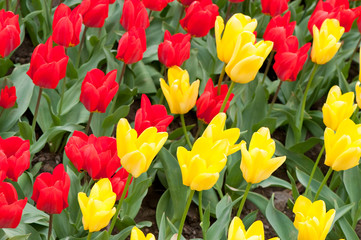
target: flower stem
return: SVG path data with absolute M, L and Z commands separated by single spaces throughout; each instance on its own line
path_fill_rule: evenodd
M 58 112 L 59 117 L 61 116 L 63 101 L 65 92 L 66 84 L 66 76 L 65 76 L 63 81 L 62 88 L 61 96 L 60 100 L 59 113 Z
M 191 191 L 188 198 L 185 209 L 184 210 L 179 227 L 178 232 L 177 240 L 180 240 L 183 228 L 187 214 L 188 211 L 191 203 L 192 201 L 193 196 L 195 192 L 195 190 L 191 190 Z
M 48 234 L 48 238 L 46 239 L 50 240 L 51 239 L 52 231 L 53 218 L 53 214 L 49 214 L 49 225 Z
M 315 196 L 314 200 L 315 202 L 318 198 L 323 187 L 327 182 L 328 178 L 329 178 L 333 171 L 332 167 L 331 169 L 330 167 L 329 169 L 320 186 Z
M 274 96 L 272 100 L 271 105 L 267 113 L 267 117 L 269 116 L 273 108 L 274 104 L 277 99 L 278 94 L 280 90 L 281 86 L 283 82 L 284 81 L 280 81 L 279 85 L 278 86 Z
M 318 165 L 322 155 L 325 149 L 325 145 L 323 145 L 322 149 L 321 149 L 319 154 L 315 162 L 312 170 L 311 173 L 306 189 L 304 194 L 306 197 L 309 191 L 310 187 L 313 177 Z
M 85 26 L 81 40 L 79 46 L 77 59 L 76 64 L 77 68 L 78 67 L 80 63 L 81 55 L 82 48 L 85 40 L 87 29 L 88 31 L 88 27 L 86 26 Z
M 235 82 L 233 81 L 231 81 L 231 84 L 229 88 L 226 96 L 220 109 L 220 112 L 223 112 L 225 108 L 229 98 L 235 85 Z
M 185 7 L 182 5 L 181 4 L 180 14 L 178 23 L 176 29 L 175 33 L 179 33 L 178 32 L 180 25 L 180 21 L 183 17 L 185 11 Z
M 116 103 L 119 93 L 119 89 L 118 88 L 118 90 L 113 100 L 110 112 L 109 114 L 112 114 L 113 113 L 115 109 Z M 126 68 L 126 64 L 124 63 L 123 62 L 123 66 L 121 74 L 119 80 L 119 88 L 120 88 L 121 83 L 125 73 Z
M 247 196 L 252 185 L 252 183 L 248 183 L 244 194 L 243 195 L 239 208 L 237 214 L 238 217 L 240 217 L 242 211 L 246 200 L 247 198 Z
M 225 18 L 226 22 L 227 22 L 229 18 L 231 13 L 231 9 L 233 5 L 232 1 L 231 3 L 230 1 L 226 11 L 226 17 Z
M 89 117 L 85 130 L 85 132 L 88 136 L 89 134 L 90 126 L 91 122 L 94 112 L 91 112 L 89 116 Z
M 153 21 L 152 20 L 151 16 L 153 11 L 151 9 L 148 14 L 149 16 L 149 22 Z
M 37 101 L 35 110 L 34 115 L 34 116 L 32 124 L 32 132 L 36 131 L 35 130 L 36 122 L 38 114 L 39 107 L 42 94 L 43 88 L 40 87 L 40 88 Z
M 5 4 L 6 2 L 5 7 L 5 11 L 9 11 L 9 0 L 6 0 Z
M 87 238 L 87 240 L 90 240 L 92 235 L 92 232 L 89 231 Z
M 199 199 L 199 210 L 200 222 L 203 222 L 203 216 L 202 201 L 202 192 L 204 191 L 199 191 L 198 195 Z
M 263 85 L 266 77 L 268 73 L 273 59 L 275 52 L 276 51 L 272 50 L 268 60 L 267 64 L 262 80 L 261 84 Z
M 190 148 L 192 148 L 192 145 L 188 136 L 185 122 L 184 115 L 185 114 L 180 114 L 180 117 L 182 125 L 183 132 L 185 136 L 187 143 Z
M 17 10 L 20 5 L 20 0 L 17 0 L 17 1 L 14 12 L 16 15 Z
M 222 71 L 219 77 L 218 82 L 217 95 L 220 95 L 221 93 L 221 86 L 225 73 L 226 62 L 225 64 L 224 62 L 223 66 Z
M 112 219 L 112 221 L 110 227 L 108 231 L 111 236 L 111 234 L 112 232 L 116 222 L 116 220 L 118 217 L 119 213 L 121 209 L 122 204 L 125 198 L 125 196 L 128 190 L 132 176 L 130 173 L 129 173 L 124 189 L 120 199 L 117 206 L 116 211 Z

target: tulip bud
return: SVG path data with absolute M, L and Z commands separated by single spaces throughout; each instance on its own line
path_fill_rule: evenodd
M 273 17 L 274 17 L 281 14 L 287 10 L 288 8 L 288 4 L 289 0 L 261 0 L 262 9 L 262 13 L 269 15 L 270 15 Z
M 143 54 L 146 50 L 146 41 L 145 30 L 142 28 L 132 28 L 127 32 L 123 35 L 119 41 L 117 53 L 116 57 L 117 59 L 122 61 L 126 64 L 132 64 L 139 61 L 143 58 Z
M 0 55 L 3 59 L 7 56 L 20 45 L 20 29 L 18 20 L 19 16 L 10 11 L 6 11 L 2 8 L 0 11 Z
M 109 0 L 83 0 L 80 5 L 80 13 L 82 16 L 84 25 L 88 27 L 101 28 L 104 24 L 105 20 L 108 16 Z
M 162 11 L 168 4 L 169 3 L 173 1 L 174 0 L 143 0 L 144 6 L 149 9 L 153 11 Z
M 10 87 L 10 88 L 7 86 L 6 85 L 4 89 L 1 89 L 0 96 L 0 106 L 6 109 L 14 106 L 17 98 L 16 94 L 16 90 L 15 86 Z
M 259 220 L 255 222 L 249 227 L 247 231 L 246 230 L 244 225 L 242 221 L 239 217 L 234 217 L 229 227 L 228 232 L 228 236 L 227 240 L 231 240 L 250 239 L 264 239 L 264 229 L 262 221 Z M 276 237 L 271 239 L 269 240 L 280 240 L 278 239 L 280 238 Z
M 152 233 L 148 233 L 146 237 L 144 234 L 144 233 L 135 226 L 132 228 L 131 235 L 130 239 L 133 240 L 156 240 L 153 234 Z
M 142 1 L 138 0 L 125 0 L 124 2 L 122 15 L 120 21 L 120 23 L 126 31 L 129 31 L 132 27 L 145 29 L 150 26 L 149 25 L 149 19 L 147 11 Z

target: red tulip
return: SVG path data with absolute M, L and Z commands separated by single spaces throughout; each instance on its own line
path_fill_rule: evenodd
M 141 108 L 137 110 L 135 117 L 134 129 L 138 132 L 138 136 L 146 129 L 150 127 L 156 127 L 158 132 L 166 132 L 167 130 L 168 125 L 172 122 L 173 118 L 173 116 L 167 114 L 167 111 L 164 105 L 151 105 L 151 103 L 147 96 L 143 93 L 141 100 Z
M 29 140 L 23 140 L 19 137 L 14 136 L 9 138 L 5 139 L 0 138 L 0 153 L 2 150 L 6 157 L 8 168 L 6 176 L 13 181 L 17 181 L 19 176 L 26 170 L 30 167 L 30 145 Z
M 88 27 L 101 28 L 104 24 L 105 20 L 108 16 L 109 2 L 109 0 L 83 0 L 81 4 L 80 5 L 80 13 L 82 16 L 84 25 Z
M 146 50 L 146 41 L 145 30 L 142 28 L 132 28 L 122 36 L 122 37 L 119 41 L 117 53 L 116 57 L 117 59 L 122 61 L 126 64 L 132 64 L 139 61 L 143 58 L 143 54 Z
M 73 136 L 69 140 L 65 147 L 65 152 L 71 162 L 72 162 L 79 172 L 83 170 L 87 171 L 88 173 L 94 180 L 104 178 L 110 178 L 120 166 L 120 160 L 117 155 L 116 139 L 111 137 L 97 137 L 93 135 L 88 136 L 84 133 L 79 131 L 74 131 Z
M 126 31 L 130 31 L 129 30 L 134 27 L 137 28 L 142 28 L 146 29 L 149 25 L 148 13 L 142 1 L 138 0 L 125 0 L 123 7 L 123 12 L 120 21 L 120 23 Z
M 290 36 L 292 35 L 296 25 L 296 22 L 292 22 L 290 23 L 291 12 L 287 12 L 283 17 L 281 15 L 277 15 L 277 16 L 272 18 L 266 28 L 265 32 L 263 36 L 264 40 L 268 40 L 274 42 L 273 49 L 277 52 L 280 47 L 284 44 L 286 39 Z
M 228 86 L 224 83 L 221 87 L 221 91 L 220 95 L 217 94 L 217 90 L 218 86 L 214 87 L 212 79 L 210 78 L 207 83 L 203 93 L 202 94 L 196 102 L 197 110 L 196 115 L 197 113 L 197 118 L 203 121 L 208 124 L 220 111 L 222 105 L 227 94 L 228 90 Z M 225 108 L 223 112 L 226 112 L 232 99 L 233 99 L 234 95 L 232 92 L 228 100 Z
M 295 81 L 299 72 L 303 67 L 304 64 L 308 57 L 308 52 L 310 48 L 311 42 L 306 44 L 299 49 L 298 48 L 298 39 L 294 36 L 290 36 L 285 42 L 285 43 L 279 50 L 275 55 L 275 63 L 273 67 L 276 73 L 280 80 L 285 81 Z
M 56 8 L 54 15 L 53 26 L 52 24 L 53 32 L 53 39 L 55 43 L 64 47 L 71 47 L 75 46 L 79 44 L 79 36 L 81 31 L 82 25 L 82 17 L 79 12 L 80 8 L 76 7 L 73 11 L 66 5 L 62 3 Z
M 153 11 L 162 11 L 168 4 L 169 3 L 173 1 L 174 0 L 143 0 L 144 6 L 149 9 Z
M 208 34 L 209 30 L 214 27 L 216 18 L 219 14 L 218 11 L 218 7 L 215 3 L 214 5 L 211 0 L 203 0 L 200 2 L 196 1 L 191 4 L 186 10 L 186 14 L 184 18 L 180 20 L 181 26 L 189 33 L 193 36 L 198 37 L 202 37 Z
M 34 84 L 40 87 L 45 88 L 55 89 L 61 79 L 65 77 L 66 73 L 66 68 L 69 58 L 70 57 L 66 56 L 64 47 L 58 46 L 52 47 L 53 44 L 52 37 L 50 37 L 45 44 L 39 44 L 35 49 L 32 55 L 29 69 L 26 74 L 32 79 Z
M 8 166 L 7 158 L 4 152 L 1 149 L 0 154 L 0 182 L 1 182 L 5 179 L 7 174 Z
M 109 0 L 109 4 L 113 4 L 115 1 L 116 0 Z
M 10 88 L 7 86 L 5 86 L 5 88 L 1 90 L 0 97 L 0 106 L 4 108 L 9 108 L 13 107 L 15 103 L 17 98 L 16 94 L 16 90 L 15 86 L 10 87 Z
M 33 194 L 31 198 L 36 202 L 36 207 L 41 210 L 49 214 L 61 214 L 62 210 L 68 207 L 68 196 L 70 188 L 70 177 L 65 171 L 63 164 L 60 164 L 55 167 L 53 174 L 46 172 L 39 175 L 35 180 L 33 188 Z
M 158 55 L 159 61 L 167 67 L 178 66 L 180 67 L 186 59 L 187 60 L 190 56 L 190 46 L 191 48 L 190 39 L 191 38 L 190 34 L 186 34 L 178 33 L 172 36 L 167 29 L 164 35 L 164 42 L 160 43 L 158 50 Z
M 273 17 L 281 14 L 287 10 L 288 8 L 288 4 L 289 0 L 261 0 L 262 9 L 262 13 L 269 15 L 270 15 Z
M 106 112 L 106 109 L 118 90 L 118 83 L 116 82 L 117 70 L 114 70 L 105 75 L 101 70 L 97 69 L 93 69 L 87 73 L 82 84 L 80 98 L 80 100 L 84 105 L 87 110 L 91 112 L 99 112 L 103 113 Z
M 9 11 L 6 12 L 3 8 L 0 11 L 0 56 L 3 58 L 7 56 L 16 48 L 20 45 L 20 29 L 18 20 L 19 16 L 14 14 L 13 12 Z
M 0 182 L 0 228 L 15 228 L 19 225 L 21 218 L 23 210 L 27 202 L 27 198 L 20 200 L 18 200 L 18 196 L 16 191 L 14 187 L 9 183 L 5 182 Z
M 112 185 L 112 189 L 115 194 L 116 192 L 117 197 L 116 200 L 118 200 L 122 197 L 121 196 L 123 193 L 126 182 L 129 175 L 129 173 L 123 168 L 121 168 L 110 180 Z M 125 198 L 127 197 L 129 188 L 128 188 Z M 132 182 L 133 178 L 132 176 L 130 183 Z

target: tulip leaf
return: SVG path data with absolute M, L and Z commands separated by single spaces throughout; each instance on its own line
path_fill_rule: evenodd
M 94 238 L 94 240 L 108 240 L 109 238 L 109 232 L 107 231 L 102 231 L 101 233 Z
M 268 127 L 271 133 L 273 133 L 276 128 L 276 125 L 277 119 L 273 117 L 266 117 L 268 118 L 264 118 L 260 121 L 252 126 L 252 132 L 255 132 L 262 127 Z
M 26 171 L 19 177 L 17 182 L 21 188 L 24 194 L 24 196 L 29 198 L 32 196 L 33 188 L 33 177 L 31 173 L 27 171 Z
M 159 240 L 166 239 L 166 228 L 165 217 L 165 213 L 163 212 L 160 223 L 158 226 L 159 232 L 158 238 Z
M 300 195 L 295 181 L 293 177 L 289 171 L 287 171 L 288 178 L 290 179 L 292 187 L 292 195 L 293 199 L 297 199 L 299 196 Z
M 204 212 L 203 216 L 203 220 L 200 224 L 200 225 L 202 229 L 203 235 L 204 237 L 209 228 L 210 224 L 210 204 L 208 204 Z
M 53 228 L 58 238 L 65 238 L 65 237 L 74 235 L 77 231 L 74 225 L 70 224 L 70 215 L 68 211 L 68 209 L 64 209 L 60 214 L 54 214 L 53 217 Z
M 123 105 L 116 109 L 116 111 L 110 115 L 107 116 L 104 120 L 102 126 L 104 128 L 114 127 L 120 119 L 125 117 L 128 115 L 130 108 L 130 106 L 128 105 Z
M 30 234 L 28 239 L 31 240 L 37 240 L 42 239 L 42 238 L 39 232 L 34 228 L 31 225 L 20 222 L 20 224 L 15 228 L 14 229 L 10 228 L 3 228 L 3 230 L 8 238 L 16 237 L 17 236 L 22 235 L 26 235 Z
M 184 135 L 182 127 L 180 127 L 176 129 L 170 133 L 168 139 L 171 140 L 175 140 Z M 188 132 L 196 126 L 196 124 L 191 124 L 193 125 L 188 125 L 186 126 L 187 132 Z
M 349 196 L 351 201 L 356 203 L 361 199 L 361 195 L 360 186 L 357 184 L 354 183 L 361 183 L 361 171 L 359 166 L 356 166 L 343 172 L 343 182 L 345 186 L 345 188 Z
M 13 238 L 8 238 L 8 240 L 25 240 L 29 239 L 29 238 L 31 234 L 31 233 L 24 235 L 20 235 L 12 237 Z
M 109 239 L 112 240 L 123 240 L 127 238 L 130 234 L 132 229 L 134 226 L 130 226 L 126 228 L 119 232 L 118 234 L 112 236 L 111 235 Z
M 78 229 L 80 225 L 80 221 L 82 214 L 80 211 L 80 207 L 78 203 L 78 193 L 81 192 L 81 187 L 80 180 L 76 174 L 68 167 L 66 171 L 70 178 L 71 182 L 68 199 L 69 206 L 68 206 L 67 210 L 69 213 L 69 219 L 68 221 L 72 224 L 79 224 L 78 226 L 74 226 Z M 64 160 L 66 156 L 64 152 Z M 79 220 L 78 221 L 78 222 L 75 221 Z
M 312 148 L 317 144 L 322 144 L 323 142 L 323 140 L 319 138 L 316 137 L 312 137 L 303 142 L 296 144 L 288 149 L 290 150 L 290 151 L 298 153 L 302 153 L 302 154 L 308 151 Z
M 63 116 L 64 115 L 73 109 L 76 104 L 79 103 L 80 100 L 81 86 L 82 81 L 76 81 L 69 89 L 64 92 L 63 102 L 62 107 L 61 115 Z M 57 105 L 57 112 L 59 113 L 60 104 L 60 100 Z M 66 81 L 65 80 L 64 78 L 59 85 L 62 85 L 62 81 Z
M 270 176 L 270 177 L 265 180 L 264 180 L 258 184 L 257 185 L 257 186 L 261 186 L 262 188 L 266 188 L 271 186 L 275 186 L 282 187 L 288 189 L 292 189 L 292 188 L 291 184 L 284 180 L 274 176 Z
M 34 142 L 33 133 L 32 127 L 28 124 L 30 123 L 24 121 L 24 122 L 19 121 L 18 124 L 20 136 L 25 140 L 29 140 L 31 145 Z
M 134 87 L 136 87 L 137 88 L 139 93 L 156 93 L 156 88 L 150 73 L 153 69 L 154 70 L 151 66 L 147 65 L 146 65 L 141 61 L 137 62 L 132 65 L 132 70 L 135 76 L 134 83 Z
M 28 224 L 34 223 L 43 225 L 44 226 L 48 226 L 49 220 L 49 216 L 44 212 L 40 210 L 39 210 L 31 204 L 27 203 L 23 211 L 22 218 L 22 222 Z
M 344 216 L 343 218 L 339 219 L 339 221 L 338 222 L 345 236 L 345 239 L 359 239 L 355 231 L 346 219 Z
M 14 65 L 12 61 L 11 61 L 9 57 L 5 58 L 0 58 L 0 67 L 1 65 L 0 72 L 0 77 L 5 76 L 10 68 Z
M 242 220 L 243 223 L 246 229 L 247 229 L 256 221 L 258 212 L 260 211 L 257 210 L 255 211 L 253 211 L 245 216 Z
M 342 217 L 347 213 L 349 213 L 349 212 L 355 205 L 355 203 L 351 203 L 349 204 L 348 204 L 336 209 L 336 213 L 335 215 L 334 222 L 335 222 Z

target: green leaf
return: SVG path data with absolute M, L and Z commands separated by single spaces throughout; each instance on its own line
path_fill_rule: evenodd
M 169 140 L 173 140 L 177 139 L 182 136 L 184 135 L 182 127 L 180 127 L 174 130 L 174 131 L 170 133 L 168 138 Z M 196 124 L 191 124 L 193 125 L 188 125 L 186 126 L 187 132 L 188 132 L 196 126 Z
M 0 77 L 5 76 L 10 68 L 15 65 L 13 63 L 10 59 L 10 56 L 5 58 L 0 58 L 0 67 L 1 65 L 0 72 Z
M 203 216 L 203 220 L 200 224 L 200 225 L 202 229 L 203 235 L 208 231 L 210 224 L 210 204 L 208 204 L 204 212 Z
M 345 239 L 349 239 L 351 240 L 356 239 L 354 240 L 359 239 L 355 231 L 348 222 L 345 217 L 342 217 L 338 222 L 345 236 Z
M 20 235 L 7 239 L 10 240 L 25 240 L 29 239 L 29 238 L 31 234 L 31 233 L 24 235 Z
M 128 115 L 130 108 L 130 106 L 128 105 L 124 105 L 120 107 L 115 111 L 115 112 L 110 115 L 107 116 L 104 120 L 102 126 L 104 128 L 114 127 L 116 125 L 120 118 L 126 117 Z
M 31 145 L 34 141 L 32 132 L 33 134 L 32 128 L 29 124 L 28 122 L 20 122 L 19 120 L 18 124 L 19 130 L 20 135 L 23 139 L 31 141 L 30 142 Z
M 44 226 L 48 226 L 49 222 L 49 215 L 48 215 L 42 211 L 39 210 L 31 204 L 27 203 L 23 211 L 22 218 L 23 219 L 21 219 L 23 223 L 30 224 L 35 223 L 40 224 Z
M 256 221 L 258 212 L 260 211 L 257 210 L 255 211 L 253 211 L 245 216 L 242 220 L 243 223 L 246 229 L 247 229 Z
M 351 203 L 336 209 L 336 213 L 335 215 L 334 222 L 335 222 L 346 214 L 352 209 L 355 204 L 356 203 Z
M 138 89 L 139 93 L 156 93 L 156 88 L 152 79 L 149 73 L 152 67 L 148 65 L 146 65 L 141 61 L 137 62 L 132 65 L 132 70 L 134 73 L 135 77 L 134 86 Z
M 292 188 L 292 195 L 293 199 L 297 199 L 299 196 L 300 195 L 295 181 L 293 177 L 292 176 L 288 170 L 287 173 L 287 174 L 291 182 Z
M 39 232 L 31 226 L 27 224 L 20 222 L 21 223 L 17 226 L 18 227 L 13 229 L 9 228 L 3 228 L 3 230 L 8 238 L 16 237 L 17 236 L 21 235 L 25 235 L 29 234 L 29 240 L 37 240 L 42 239 L 42 238 Z

